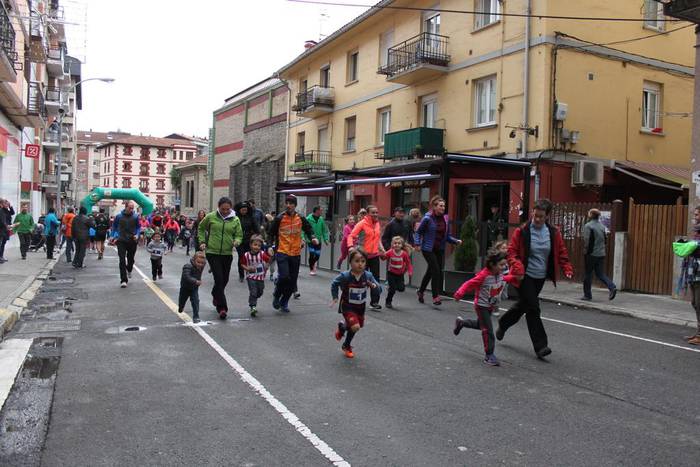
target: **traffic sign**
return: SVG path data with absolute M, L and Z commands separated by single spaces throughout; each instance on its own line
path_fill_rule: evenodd
M 31 144 L 26 144 L 25 149 L 25 157 L 29 158 L 38 159 L 40 154 L 40 147 L 39 145 Z

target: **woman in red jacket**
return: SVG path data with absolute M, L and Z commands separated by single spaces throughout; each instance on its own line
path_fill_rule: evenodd
M 514 231 L 508 250 L 507 257 L 511 274 L 521 281 L 518 300 L 499 320 L 499 326 L 496 332 L 496 339 L 502 340 L 508 328 L 515 324 L 525 314 L 529 333 L 537 357 L 541 359 L 551 354 L 546 333 L 540 316 L 539 295 L 547 278 L 556 283 L 559 267 L 563 270 L 565 277 L 569 279 L 573 278 L 573 269 L 569 261 L 567 250 L 559 230 L 547 223 L 553 204 L 547 198 L 536 201 L 531 222 Z

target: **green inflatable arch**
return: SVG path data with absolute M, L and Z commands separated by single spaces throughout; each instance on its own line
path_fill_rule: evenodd
M 94 205 L 102 199 L 112 199 L 131 200 L 137 203 L 142 209 L 142 215 L 147 216 L 153 211 L 154 207 L 153 202 L 137 188 L 110 188 L 96 187 L 91 193 L 82 200 L 81 205 L 85 207 L 89 213 Z

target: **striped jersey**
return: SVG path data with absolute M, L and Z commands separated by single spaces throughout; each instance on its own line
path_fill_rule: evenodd
M 336 277 L 331 284 L 331 294 L 333 299 L 337 299 L 339 291 L 341 291 L 339 312 L 352 312 L 364 315 L 369 286 L 373 283 L 381 290 L 380 286 L 370 271 L 365 271 L 357 278 L 349 271 L 345 271 Z
M 392 249 L 386 252 L 385 257 L 388 263 L 387 266 L 390 273 L 397 275 L 402 275 L 408 272 L 411 276 L 413 273 L 413 268 L 408 254 L 404 249 L 397 253 Z
M 246 278 L 251 280 L 264 281 L 268 267 L 270 256 L 262 250 L 255 254 L 251 252 L 246 252 L 241 260 L 241 264 L 246 267 L 251 267 L 255 268 L 254 272 L 245 271 Z

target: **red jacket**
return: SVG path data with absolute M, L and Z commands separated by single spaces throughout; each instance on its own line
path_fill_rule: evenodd
M 524 276 L 527 269 L 527 263 L 530 247 L 530 223 L 522 227 L 515 229 L 508 247 L 507 259 L 509 264 L 510 269 L 509 273 L 514 276 Z M 551 246 L 546 277 L 552 280 L 556 284 L 559 268 L 563 270 L 565 275 L 573 275 L 573 268 L 570 262 L 567 250 L 560 232 L 554 227 L 546 223 L 546 227 L 549 229 Z

